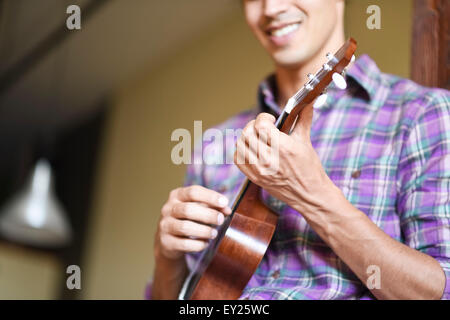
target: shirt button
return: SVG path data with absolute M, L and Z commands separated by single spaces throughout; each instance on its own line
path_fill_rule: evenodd
M 271 276 L 273 279 L 278 279 L 280 276 L 280 272 L 281 271 L 277 270 L 273 272 Z
M 361 170 L 357 170 L 353 172 L 351 176 L 351 177 L 356 179 L 360 177 L 361 173 Z

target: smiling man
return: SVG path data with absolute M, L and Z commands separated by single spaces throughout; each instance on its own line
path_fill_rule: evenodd
M 263 260 L 242 294 L 242 299 L 449 299 L 450 294 L 450 107 L 448 91 L 421 87 L 411 81 L 382 73 L 367 55 L 363 55 L 350 66 L 346 78 L 348 85 L 346 90 L 339 90 L 333 85 L 329 88 L 327 101 L 318 109 L 306 108 L 292 133 L 288 135 L 277 132 L 274 126 L 275 119 L 287 101 L 306 81 L 306 75 L 317 71 L 323 65 L 326 52 L 335 52 L 344 42 L 344 0 L 242 0 L 247 24 L 274 61 L 275 72 L 259 85 L 257 108 L 240 114 L 217 127 L 222 130 L 243 128 L 234 156 L 242 155 L 246 145 L 253 151 L 252 141 L 257 141 L 264 151 L 265 142 L 260 139 L 263 132 L 274 132 L 280 137 L 278 170 L 264 175 L 264 167 L 257 164 L 189 165 L 185 186 L 172 191 L 163 208 L 154 246 L 156 266 L 150 297 L 154 299 L 175 299 L 197 253 L 205 248 L 209 240 L 217 235 L 214 225 L 220 225 L 231 212 L 227 202 L 238 190 L 245 176 L 263 188 L 261 197 L 266 205 L 279 214 L 277 229 Z M 205 151 L 204 159 L 213 160 L 218 154 Z M 264 152 L 254 156 L 265 157 Z

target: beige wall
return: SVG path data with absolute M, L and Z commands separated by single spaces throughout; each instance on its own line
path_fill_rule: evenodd
M 18 246 L 8 245 L 3 242 L 0 245 L 0 300 L 11 299 L 55 299 L 60 290 L 61 285 L 59 281 L 65 277 L 66 273 L 65 267 L 52 254 L 30 249 L 26 249 Z
M 153 270 L 152 249 L 153 239 L 160 208 L 171 189 L 181 185 L 185 168 L 173 165 L 170 159 L 170 152 L 175 143 L 170 141 L 171 132 L 177 128 L 186 128 L 193 131 L 193 120 L 202 120 L 205 128 L 222 121 L 237 112 L 251 106 L 254 102 L 257 84 L 271 69 L 271 62 L 250 34 L 238 12 L 228 20 L 209 30 L 205 36 L 194 41 L 176 56 L 167 58 L 166 62 L 155 69 L 146 71 L 118 91 L 112 100 L 113 110 L 109 123 L 102 155 L 95 206 L 94 224 L 90 230 L 89 247 L 83 272 L 83 283 L 82 298 L 121 299 L 142 298 L 144 285 Z M 382 9 L 382 30 L 368 31 L 365 24 L 367 6 L 378 1 L 349 0 L 347 14 L 347 33 L 359 40 L 360 52 L 369 52 L 384 70 L 405 76 L 409 74 L 410 23 L 411 1 L 389 0 L 379 2 Z
M 355 38 L 358 42 L 358 54 L 367 53 L 375 60 L 382 71 L 399 75 L 405 77 L 409 77 L 410 63 L 411 33 L 412 23 L 413 1 L 409 0 L 347 0 L 347 5 L 345 25 L 347 35 Z M 367 7 L 373 4 L 377 4 L 381 10 L 381 30 L 368 30 L 366 27 L 366 21 L 369 16 L 366 12 Z

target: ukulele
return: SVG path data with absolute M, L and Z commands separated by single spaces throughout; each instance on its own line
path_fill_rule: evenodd
M 277 214 L 264 205 L 260 199 L 260 187 L 246 179 L 242 185 L 233 202 L 231 215 L 227 217 L 222 225 L 218 230 L 218 235 L 201 254 L 194 267 L 186 279 L 182 287 L 178 298 L 182 300 L 190 299 L 195 300 L 227 300 L 238 299 L 250 279 L 256 270 L 269 245 L 275 230 L 278 218 Z M 327 61 L 315 75 L 309 74 L 307 83 L 292 97 L 288 101 L 282 113 L 278 118 L 275 125 L 280 131 L 289 134 L 301 111 L 323 93 L 333 80 L 339 88 L 342 83 L 344 88 L 345 82 L 342 76 L 345 72 L 347 66 L 353 61 L 356 48 L 356 41 L 351 38 L 334 54 L 327 54 Z

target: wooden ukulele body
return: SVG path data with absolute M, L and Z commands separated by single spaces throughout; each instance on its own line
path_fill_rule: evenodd
M 276 227 L 278 216 L 263 204 L 259 198 L 260 188 L 249 181 L 245 197 L 239 202 L 224 236 L 220 242 L 213 258 L 205 270 L 190 298 L 196 300 L 212 299 L 217 300 L 226 300 L 237 299 L 240 295 L 262 259 L 271 240 Z

